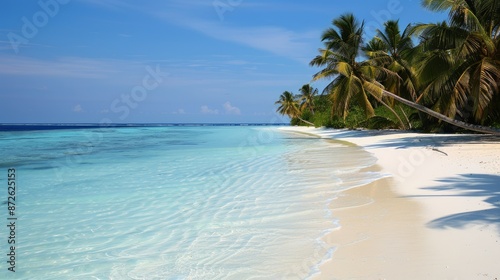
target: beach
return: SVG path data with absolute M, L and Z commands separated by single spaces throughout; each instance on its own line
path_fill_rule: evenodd
M 363 147 L 378 159 L 376 167 L 380 172 L 389 173 L 388 177 L 365 186 L 341 192 L 330 206 L 334 217 L 338 219 L 339 229 L 325 237 L 325 242 L 336 247 L 332 259 L 321 266 L 321 274 L 313 279 L 500 279 L 500 267 L 498 263 L 500 256 L 500 140 L 491 136 L 469 135 L 422 134 L 391 131 L 369 131 L 333 130 L 317 128 L 289 127 L 281 129 L 315 135 L 322 138 L 347 141 Z
M 500 233 L 500 157 L 498 140 L 487 136 L 413 134 L 393 131 L 354 131 L 288 127 L 234 126 L 142 126 L 105 128 L 49 126 L 44 128 L 23 126 L 0 133 L 0 149 L 4 154 L 3 169 L 16 173 L 16 180 L 21 187 L 16 192 L 15 230 L 10 235 L 16 238 L 16 279 L 323 279 L 499 279 Z M 12 279 L 6 261 L 0 279 Z M 8 219 L 6 210 L 1 217 Z

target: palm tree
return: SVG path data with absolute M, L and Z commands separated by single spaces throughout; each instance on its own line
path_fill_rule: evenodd
M 383 30 L 377 30 L 377 35 L 363 49 L 366 56 L 379 65 L 397 73 L 398 77 L 391 77 L 387 78 L 382 82 L 387 90 L 412 101 L 417 101 L 418 81 L 412 61 L 418 51 L 413 45 L 412 36 L 413 28 L 409 24 L 402 33 L 399 27 L 399 21 L 390 20 L 385 23 Z
M 419 90 L 419 84 L 414 65 L 416 59 L 420 54 L 421 48 L 415 47 L 412 40 L 414 29 L 410 24 L 401 32 L 399 26 L 399 20 L 390 20 L 384 23 L 384 30 L 377 29 L 377 35 L 363 48 L 364 54 L 378 65 L 397 73 L 397 77 L 381 77 L 379 78 L 387 91 L 392 92 L 406 99 L 416 102 L 418 99 L 417 93 Z M 411 129 L 411 124 L 403 109 L 400 108 Z M 419 111 L 419 116 L 422 122 L 425 122 L 425 116 Z M 390 102 L 394 107 L 394 98 Z
M 280 105 L 276 111 L 282 115 L 286 115 L 291 118 L 297 118 L 303 122 L 314 126 L 314 124 L 305 120 L 302 119 L 301 116 L 302 113 L 299 107 L 299 105 L 295 97 L 291 92 L 287 91 L 285 91 L 280 95 L 280 99 L 274 103 Z
M 418 73 L 426 86 L 422 93 L 422 97 L 426 103 L 433 104 L 433 109 L 453 118 L 458 117 L 464 120 L 482 124 L 494 120 L 498 120 L 500 107 L 500 1 L 488 0 L 476 0 L 472 1 L 460 0 L 423 0 L 424 6 L 435 11 L 449 11 L 449 24 L 445 22 L 436 24 L 423 24 L 416 27 L 422 39 L 422 46 L 426 52 L 419 67 Z
M 325 49 L 319 49 L 320 54 L 311 61 L 311 66 L 324 66 L 322 70 L 313 76 L 313 80 L 324 79 L 333 79 L 326 87 L 324 91 L 331 96 L 333 105 L 332 107 L 333 113 L 345 118 L 348 113 L 349 106 L 353 101 L 365 109 L 365 114 L 369 117 L 374 115 L 374 110 L 368 99 L 368 95 L 375 97 L 379 102 L 391 110 L 398 118 L 403 128 L 403 123 L 393 109 L 382 100 L 383 96 L 392 98 L 413 108 L 428 114 L 441 120 L 463 128 L 480 132 L 500 135 L 499 131 L 489 128 L 476 126 L 461 122 L 441 114 L 414 102 L 408 100 L 386 90 L 382 84 L 377 80 L 381 77 L 398 78 L 397 73 L 379 65 L 375 62 L 370 60 L 362 61 L 357 61 L 363 41 L 363 23 L 359 23 L 352 14 L 345 14 L 332 21 L 335 28 L 329 28 L 323 33 L 322 40 L 325 45 Z
M 382 75 L 389 77 L 397 77 L 396 73 L 382 67 L 378 67 L 371 61 L 358 61 L 363 42 L 364 22 L 360 23 L 352 14 L 345 14 L 332 21 L 334 28 L 329 28 L 323 32 L 322 39 L 326 48 L 319 50 L 320 54 L 313 59 L 310 63 L 311 66 L 324 66 L 325 68 L 313 76 L 313 80 L 326 79 L 333 79 L 327 86 L 324 91 L 330 95 L 333 104 L 332 109 L 334 114 L 345 119 L 352 101 L 364 109 L 365 115 L 369 118 L 375 115 L 369 96 L 373 96 L 382 104 L 392 111 L 399 121 L 402 128 L 406 127 L 396 112 L 382 100 L 382 95 L 372 89 L 375 87 L 379 88 L 383 86 L 375 80 Z
M 299 89 L 300 93 L 301 106 L 301 110 L 304 111 L 306 108 L 310 110 L 311 114 L 314 114 L 314 107 L 315 107 L 314 103 L 314 99 L 315 97 L 318 93 L 318 89 L 314 88 L 309 84 L 305 84 Z

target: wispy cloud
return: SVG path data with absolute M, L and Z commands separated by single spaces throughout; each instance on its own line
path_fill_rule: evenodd
M 206 114 L 215 115 L 219 114 L 219 111 L 218 110 L 209 108 L 207 105 L 203 105 L 202 107 L 201 105 L 200 111 L 202 114 Z
M 310 51 L 317 49 L 314 47 L 319 34 L 317 31 L 311 31 L 299 33 L 282 27 L 264 26 L 240 26 L 226 25 L 219 22 L 193 18 L 172 16 L 172 14 L 163 15 L 163 18 L 185 27 L 199 32 L 207 36 L 220 40 L 232 42 L 256 49 L 265 51 L 277 55 L 294 59 L 303 62 L 308 62 L 307 58 L 311 56 Z
M 114 0 L 77 0 L 80 2 L 93 5 L 104 7 L 104 8 L 116 10 L 122 8 L 135 8 L 136 6 L 131 4 L 126 1 Z
M 229 24 L 220 20 L 214 7 L 214 1 L 200 0 L 185 1 L 181 0 L 159 1 L 150 1 L 138 4 L 137 2 L 127 1 L 107 0 L 103 1 L 97 0 L 78 0 L 85 2 L 114 9 L 124 8 L 145 13 L 181 27 L 193 30 L 215 39 L 238 44 L 296 60 L 304 63 L 308 63 L 312 54 L 317 48 L 317 43 L 321 30 L 295 31 L 279 26 L 269 26 L 245 25 Z M 265 2 L 252 2 L 244 1 L 231 6 L 236 13 L 238 9 L 266 11 L 289 9 L 299 10 L 307 7 L 307 5 L 273 4 Z
M 227 57 L 223 59 L 182 61 L 174 60 L 161 60 L 155 61 L 133 60 L 97 59 L 82 57 L 65 57 L 49 59 L 40 59 L 17 55 L 0 55 L 0 76 L 24 76 L 63 79 L 69 78 L 86 79 L 95 79 L 111 84 L 130 85 L 138 82 L 147 73 L 146 66 L 159 65 L 162 71 L 172 73 L 167 82 L 160 85 L 163 90 L 168 91 L 174 88 L 184 88 L 202 87 L 205 91 L 219 94 L 225 90 L 220 90 L 221 85 L 232 87 L 274 86 L 281 85 L 285 86 L 295 82 L 300 76 L 296 74 L 278 75 L 266 71 L 266 65 L 238 60 Z M 244 76 L 237 74 L 242 67 L 246 68 Z M 249 69 L 250 65 L 256 69 Z
M 41 48 L 39 47 L 48 48 L 51 46 L 41 44 L 37 44 L 29 42 L 17 45 L 16 42 L 6 41 L 4 41 L 0 40 L 0 52 L 9 53 L 15 53 L 15 48 L 23 48 L 21 49 L 27 48 L 34 47 Z M 14 31 L 12 32 L 16 32 L 18 31 Z
M 137 67 L 138 62 L 129 61 L 113 60 L 93 59 L 77 57 L 64 57 L 53 60 L 39 59 L 13 55 L 0 55 L 0 74 L 11 75 L 49 76 L 66 77 L 89 78 L 106 78 L 113 74 L 122 73 L 126 68 Z
M 310 58 L 310 52 L 316 50 L 317 40 L 320 35 L 320 31 L 314 30 L 299 32 L 278 26 L 258 26 L 254 24 L 244 26 L 233 24 L 230 25 L 224 22 L 220 21 L 214 8 L 213 1 L 200 0 L 186 1 L 173 0 L 173 1 L 150 2 L 146 4 L 138 6 L 135 9 L 159 18 L 169 23 L 193 30 L 215 39 L 235 43 L 281 56 L 290 58 L 304 62 L 308 62 L 304 57 Z M 261 10 L 272 9 L 277 9 L 276 5 L 272 5 L 267 3 L 257 3 L 243 2 L 238 5 L 237 9 L 257 9 Z M 111 6 L 118 6 L 114 0 L 107 0 Z M 282 8 L 289 8 L 288 4 Z M 84 0 L 94 2 L 97 0 Z M 136 4 L 128 4 L 128 6 Z

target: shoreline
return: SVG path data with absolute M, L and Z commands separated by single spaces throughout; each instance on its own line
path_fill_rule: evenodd
M 342 192 L 330 205 L 334 217 L 339 220 L 340 228 L 327 236 L 324 241 L 336 248 L 331 260 L 320 267 L 321 274 L 312 279 L 500 279 L 500 268 L 497 263 L 500 258 L 500 139 L 490 136 L 474 135 L 423 134 L 394 131 L 357 131 L 299 127 L 288 127 L 279 129 L 301 133 L 313 134 L 321 138 L 347 141 L 362 147 L 378 159 L 377 164 L 381 171 L 393 175 L 371 184 Z M 364 200 L 374 202 L 351 207 L 344 207 Z

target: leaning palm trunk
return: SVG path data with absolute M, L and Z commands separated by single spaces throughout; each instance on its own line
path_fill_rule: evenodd
M 411 107 L 427 114 L 438 119 L 458 127 L 466 129 L 472 131 L 500 136 L 500 130 L 495 129 L 488 127 L 470 124 L 460 121 L 451 118 L 439 113 L 424 106 L 408 100 L 401 97 L 397 95 L 383 89 L 380 89 L 382 94 L 391 97 L 400 102 Z
M 299 120 L 309 125 L 314 126 L 316 126 L 314 124 L 301 118 L 302 117 L 297 117 Z

